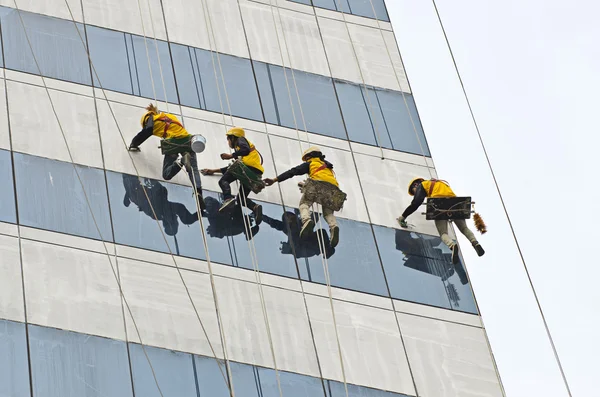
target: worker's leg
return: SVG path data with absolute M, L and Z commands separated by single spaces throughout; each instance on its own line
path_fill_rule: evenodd
M 462 234 L 469 240 L 479 256 L 483 256 L 485 252 L 484 250 L 477 240 L 474 234 L 468 227 L 465 220 L 455 220 L 455 223 Z
M 300 237 L 305 237 L 308 233 L 313 231 L 315 223 L 313 219 L 311 219 L 310 212 L 311 207 L 314 203 L 309 200 L 306 200 L 304 194 L 301 198 L 299 206 L 300 216 L 302 223 L 302 225 L 300 233 Z
M 197 190 L 201 191 L 202 187 L 201 179 L 198 168 L 197 159 L 196 153 L 192 152 L 193 153 L 186 153 L 184 156 L 184 163 L 186 166 L 186 170 L 188 173 L 189 178 L 193 186 L 197 187 Z M 188 159 L 185 158 L 189 156 L 189 164 L 186 164 Z
M 232 198 L 231 189 L 230 184 L 236 180 L 236 177 L 232 174 L 228 172 L 225 172 L 225 173 L 220 179 L 218 183 L 222 191 L 225 200 Z
M 262 221 L 262 206 L 256 203 L 248 197 L 252 190 L 240 184 L 240 191 L 238 194 L 238 198 L 240 206 L 244 206 L 249 209 L 253 212 L 256 225 L 259 225 Z
M 177 154 L 165 154 L 163 162 L 163 179 L 170 180 L 177 175 L 181 168 L 177 162 L 178 156 Z
M 332 248 L 336 247 L 339 241 L 339 229 L 333 210 L 329 208 L 323 207 L 323 216 L 328 224 L 330 229 L 330 245 Z
M 435 220 L 435 224 L 438 231 L 440 235 L 442 241 L 450 248 L 452 248 L 455 244 L 453 240 L 449 237 L 448 232 L 448 221 L 446 220 Z

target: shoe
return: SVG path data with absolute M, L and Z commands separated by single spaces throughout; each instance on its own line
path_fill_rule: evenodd
M 300 238 L 305 238 L 309 233 L 313 232 L 315 224 L 315 222 L 311 219 L 304 221 L 300 232 Z
M 201 188 L 198 188 L 197 191 L 197 195 L 200 207 L 200 208 L 202 211 L 206 210 L 206 204 L 203 197 L 203 193 Z
M 457 243 L 455 243 L 452 247 L 452 263 L 455 264 L 459 263 L 459 248 Z
M 339 227 L 337 226 L 333 226 L 330 230 L 330 246 L 333 248 L 335 248 L 339 242 Z
M 482 247 L 478 242 L 475 242 L 471 245 L 473 245 L 473 247 L 477 253 L 479 257 L 483 256 L 485 253 L 484 249 Z
M 234 203 L 235 203 L 235 199 L 236 198 L 232 197 L 225 200 L 224 201 L 220 208 L 219 207 L 219 212 L 221 212 L 225 209 L 227 208 Z
M 256 205 L 253 210 L 254 217 L 255 221 L 255 224 L 258 226 L 262 221 L 263 214 L 262 207 L 261 205 Z

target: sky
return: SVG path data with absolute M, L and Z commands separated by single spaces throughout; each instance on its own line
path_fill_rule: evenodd
M 598 150 L 600 146 L 599 100 L 600 88 L 600 1 L 512 0 L 496 1 L 466 0 L 436 0 L 478 124 L 528 268 L 549 326 L 573 396 L 589 397 L 600 396 L 597 379 L 600 375 L 600 257 L 590 246 L 596 245 L 600 213 L 595 204 L 600 194 Z M 460 240 L 471 280 L 506 393 L 508 397 L 530 396 L 568 397 L 536 304 L 466 103 L 432 3 L 428 0 L 385 0 L 434 162 L 440 178 L 448 180 L 459 195 L 471 195 L 489 230 L 480 240 L 487 254 L 479 259 L 464 238 Z

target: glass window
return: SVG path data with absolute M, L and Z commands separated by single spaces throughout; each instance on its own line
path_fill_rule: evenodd
M 389 296 L 385 282 L 382 267 L 377 252 L 371 228 L 369 224 L 338 218 L 338 223 L 340 230 L 340 240 L 338 245 L 335 249 L 329 248 L 329 235 L 326 230 L 328 227 L 324 221 L 321 230 L 318 221 L 314 234 L 301 243 L 299 251 L 298 263 L 302 279 L 325 284 L 324 272 L 316 233 L 322 233 L 327 249 L 329 272 L 332 286 L 384 296 Z
M 12 223 L 16 223 L 16 214 L 14 192 L 12 162 L 10 152 L 5 150 L 0 150 L 0 221 Z
M 207 110 L 221 112 L 255 120 L 263 121 L 255 80 L 250 60 L 225 54 L 220 54 L 196 48 L 196 58 L 202 81 L 202 86 Z M 220 83 L 217 90 L 217 79 Z
M 129 348 L 135 395 L 147 397 L 157 397 L 161 396 L 152 373 L 153 368 L 159 386 L 163 396 L 170 396 L 189 397 L 196 396 L 196 383 L 192 355 L 153 347 L 130 343 Z M 148 357 L 144 354 L 144 348 Z
M 196 258 L 204 259 L 204 250 L 199 227 L 195 201 L 193 197 L 192 188 L 145 178 L 140 182 L 137 176 L 107 172 L 107 177 L 115 238 L 116 243 L 169 253 L 169 249 L 155 220 L 153 210 L 154 210 L 169 244 L 170 248 L 174 254 Z M 143 184 L 150 199 L 150 204 L 141 185 Z
M 4 320 L 0 320 L 0 396 L 21 397 L 30 397 L 29 374 L 25 328 L 25 324 Z
M 319 7 L 331 10 L 337 10 L 336 2 L 344 3 L 347 0 L 312 0 L 315 7 Z
M 294 373 L 279 371 L 279 375 L 282 394 L 287 397 L 324 397 L 323 383 L 320 379 Z M 257 386 L 259 393 L 256 394 L 257 397 L 276 397 L 280 396 L 275 369 L 259 368 L 253 368 L 260 382 Z M 236 374 L 234 372 L 234 380 Z
M 125 342 L 50 328 L 29 325 L 29 332 L 33 393 L 37 397 L 103 397 L 107 396 L 122 397 L 132 397 L 131 381 L 127 351 Z
M 146 38 L 144 43 L 144 37 L 131 35 L 133 44 L 133 51 L 135 59 L 135 63 L 140 90 L 140 96 L 148 98 L 154 98 L 155 94 L 157 99 L 163 101 L 167 100 L 171 103 L 178 103 L 177 94 L 169 49 L 167 42 L 150 38 Z M 150 76 L 150 71 L 148 63 L 148 56 L 150 59 L 152 78 Z M 152 85 L 152 79 L 154 82 L 154 91 Z M 162 67 L 162 78 L 161 75 L 161 65 Z M 161 64 L 159 66 L 159 56 Z M 158 47 L 158 57 L 157 54 L 157 45 Z M 167 98 L 165 98 L 165 89 Z
M 271 124 L 280 125 L 280 121 L 276 107 L 274 94 L 271 79 L 271 74 L 267 63 L 253 61 L 253 64 L 261 102 L 266 122 Z
M 78 83 L 91 85 L 91 79 L 88 59 L 84 45 L 75 28 L 74 24 L 70 21 L 27 12 L 21 11 L 24 24 L 36 58 L 44 76 Z M 39 74 L 22 25 L 17 10 L 12 9 L 3 13 L 1 22 L 6 68 L 35 74 Z M 78 23 L 77 27 L 85 41 L 85 35 L 83 25 Z
M 389 22 L 389 18 L 385 7 L 384 0 L 348 0 L 353 14 L 359 16 L 376 19 Z
M 326 393 L 327 397 L 400 397 L 407 397 L 406 395 L 375 389 L 349 384 L 347 384 L 348 392 L 346 396 L 346 389 L 344 383 L 330 380 L 326 380 Z
M 68 163 L 24 154 L 14 153 L 19 218 L 22 225 L 97 239 L 101 238 L 97 230 L 82 188 L 73 165 Z M 107 193 L 104 174 L 102 170 L 76 165 L 80 175 L 97 223 L 104 240 L 112 241 L 112 234 L 109 214 Z
M 172 54 L 175 73 L 180 100 L 182 105 L 198 108 L 205 108 L 205 104 L 202 95 L 202 84 L 197 71 L 197 67 L 194 49 L 183 45 L 170 43 Z
M 100 85 L 93 70 L 94 84 L 103 88 L 129 94 L 133 94 L 133 83 L 130 71 L 129 62 L 129 56 L 126 43 L 126 38 L 124 33 L 88 25 L 86 28 L 91 58 L 95 69 L 100 79 Z
M 476 314 L 478 314 L 478 312 L 471 287 L 462 259 L 457 265 L 451 265 L 453 271 L 450 271 L 445 282 L 446 288 L 451 305 L 454 310 Z M 451 257 L 450 250 L 446 248 L 447 252 L 447 263 L 451 263 Z
M 340 111 L 331 78 L 296 70 L 292 77 L 292 71 L 278 66 L 269 65 L 276 104 L 281 125 L 286 127 L 304 130 L 304 121 L 308 131 L 339 138 L 346 139 L 346 135 L 343 125 Z M 301 99 L 302 110 L 298 104 L 298 97 Z M 294 77 L 297 85 L 294 84 Z M 298 90 L 296 94 L 296 85 Z
M 308 5 L 311 5 L 311 0 L 290 0 L 297 3 Z
M 435 258 L 443 257 L 443 244 L 439 238 L 396 229 L 374 226 L 376 238 L 391 294 L 393 298 L 431 305 L 450 309 L 450 303 L 446 290 L 445 281 L 452 270 L 452 264 Z M 432 251 L 438 251 L 431 257 L 426 257 L 422 255 Z
M 394 149 L 419 155 L 431 156 L 429 150 L 416 109 L 412 95 L 400 92 L 377 89 L 377 97 L 379 101 L 392 142 Z M 403 100 L 406 99 L 406 104 Z
M 227 397 L 231 396 L 225 376 L 227 376 L 227 371 L 224 362 L 220 360 L 218 363 L 214 358 L 201 356 L 194 356 L 194 366 L 197 376 L 198 396 L 223 397 Z M 243 396 L 238 393 L 244 393 L 244 389 L 237 388 L 237 381 L 234 374 L 233 378 L 236 383 L 234 386 L 235 395 Z M 230 362 L 230 366 L 239 365 L 243 365 Z M 220 364 L 221 369 L 218 368 Z

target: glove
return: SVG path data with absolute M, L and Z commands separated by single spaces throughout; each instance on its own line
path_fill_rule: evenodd
M 408 225 L 405 219 L 401 215 L 397 220 L 401 227 L 404 228 L 408 228 Z

